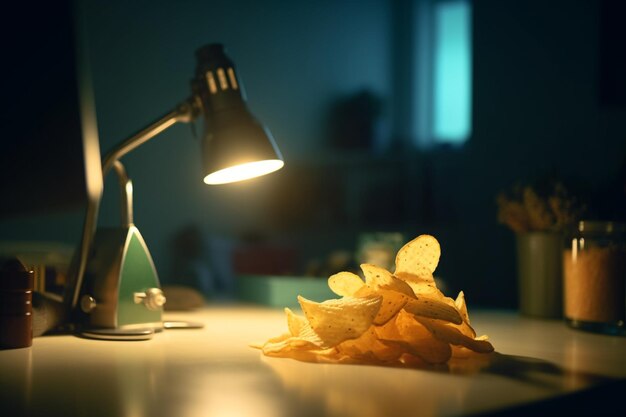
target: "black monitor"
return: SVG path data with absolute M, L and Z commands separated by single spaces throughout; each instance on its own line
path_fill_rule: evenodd
M 0 104 L 0 220 L 57 212 L 76 208 L 86 204 L 88 199 L 96 198 L 102 190 L 102 177 L 100 167 L 100 156 L 94 105 L 87 63 L 84 32 L 80 26 L 79 1 L 57 0 L 46 2 L 8 2 L 3 7 L 0 29 L 2 44 L 2 67 Z

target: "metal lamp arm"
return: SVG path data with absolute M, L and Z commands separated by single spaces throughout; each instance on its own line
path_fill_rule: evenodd
M 106 154 L 102 164 L 103 179 L 114 166 L 118 172 L 118 176 L 126 176 L 118 168 L 124 169 L 117 160 L 143 144 L 173 125 L 179 122 L 192 122 L 201 113 L 201 106 L 195 96 L 180 104 L 174 109 L 134 135 L 123 141 Z M 74 311 L 77 307 L 87 264 L 96 229 L 101 196 L 89 200 L 86 212 L 84 225 L 77 260 L 71 275 L 74 279 L 70 289 L 69 300 L 70 311 Z M 133 203 L 127 201 L 127 206 Z M 125 213 L 132 215 L 132 211 Z M 117 162 L 119 167 L 115 166 Z M 120 181 L 124 180 L 120 177 Z
M 122 225 L 125 227 L 129 227 L 133 225 L 133 189 L 132 182 L 129 177 L 123 164 L 118 159 L 113 163 L 113 167 L 117 175 L 120 189 L 121 215 Z
M 173 110 L 163 116 L 134 135 L 118 144 L 113 149 L 108 152 L 103 161 L 102 169 L 104 178 L 112 167 L 114 162 L 151 139 L 178 122 L 190 122 L 200 113 L 194 97 L 180 104 Z

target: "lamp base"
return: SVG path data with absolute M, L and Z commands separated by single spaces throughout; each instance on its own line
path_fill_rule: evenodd
M 97 229 L 94 240 L 92 256 L 87 266 L 83 287 L 81 291 L 80 306 L 84 328 L 91 329 L 113 329 L 121 331 L 138 330 L 142 333 L 145 329 L 162 330 L 162 312 L 165 299 L 161 291 L 156 270 L 148 249 L 138 229 L 132 224 L 127 227 Z M 93 332 L 89 329 L 84 336 L 89 337 Z
M 153 328 L 147 328 L 143 329 L 133 329 L 129 330 L 121 329 L 84 329 L 78 334 L 82 337 L 91 339 L 121 341 L 131 341 L 148 340 L 152 338 L 155 332 Z

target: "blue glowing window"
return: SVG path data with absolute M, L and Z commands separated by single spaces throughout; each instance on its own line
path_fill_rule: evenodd
M 471 134 L 472 104 L 472 72 L 471 5 L 468 0 L 422 0 L 418 5 L 416 18 L 417 36 L 416 70 L 417 76 L 415 103 L 417 113 L 414 128 L 418 146 L 423 147 L 439 144 L 459 145 L 467 141 Z
M 435 9 L 434 97 L 434 137 L 437 142 L 445 142 L 460 143 L 466 141 L 471 131 L 471 54 L 470 11 L 469 4 L 463 1 L 457 1 L 446 3 L 439 3 Z

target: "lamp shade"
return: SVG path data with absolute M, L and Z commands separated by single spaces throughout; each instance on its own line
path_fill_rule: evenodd
M 193 82 L 193 88 L 196 95 L 200 99 L 204 118 L 204 131 L 202 137 L 202 143 L 204 182 L 208 184 L 221 184 L 248 179 L 273 172 L 281 168 L 284 164 L 282 156 L 269 130 L 255 119 L 246 106 L 245 97 L 240 80 L 235 71 L 233 62 L 226 56 L 223 46 L 219 44 L 211 44 L 201 48 L 196 52 L 197 62 L 196 77 Z

